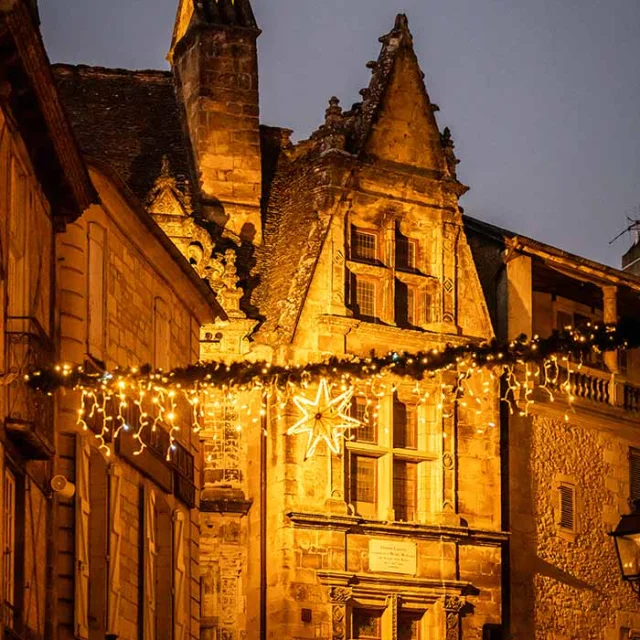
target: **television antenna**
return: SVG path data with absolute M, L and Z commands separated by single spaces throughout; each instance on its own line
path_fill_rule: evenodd
M 610 241 L 609 244 L 610 245 L 617 241 L 620 238 L 627 233 L 635 232 L 635 241 L 640 243 L 640 205 L 634 209 L 634 213 L 639 217 L 632 217 L 627 215 L 628 226 Z

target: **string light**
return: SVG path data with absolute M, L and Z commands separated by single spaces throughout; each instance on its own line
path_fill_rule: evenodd
M 451 417 L 454 405 L 474 411 L 479 416 L 499 377 L 506 381 L 501 400 L 507 404 L 511 414 L 528 415 L 534 402 L 534 389 L 539 387 L 553 403 L 559 392 L 569 405 L 564 419 L 568 421 L 576 399 L 576 378 L 589 354 L 640 347 L 640 320 L 626 319 L 616 325 L 587 325 L 585 329 L 568 327 L 542 340 L 538 335 L 528 341 L 523 335 L 510 342 L 471 343 L 413 354 L 394 351 L 384 356 L 331 358 L 324 362 L 279 366 L 264 362 L 206 363 L 164 372 L 146 366 L 98 373 L 91 373 L 68 364 L 60 364 L 28 373 L 24 378 L 31 387 L 50 394 L 63 387 L 82 392 L 76 422 L 85 432 L 92 426 L 101 450 L 110 455 L 109 444 L 124 431 L 133 430 L 132 436 L 139 446 L 133 455 L 139 455 L 145 450 L 144 434 L 163 426 L 169 434 L 168 460 L 176 447 L 177 436 L 183 425 L 197 433 L 202 429 L 206 406 L 230 403 L 243 413 L 243 423 L 258 423 L 266 413 L 265 405 L 252 414 L 253 401 L 238 404 L 238 392 L 259 393 L 261 398 L 268 399 L 278 421 L 284 420 L 286 409 L 292 401 L 304 415 L 288 432 L 308 434 L 307 458 L 323 440 L 334 453 L 338 453 L 340 437 L 359 423 L 347 414 L 347 408 L 355 389 L 365 398 L 364 422 L 377 422 L 381 400 L 404 379 L 414 379 L 413 391 L 420 405 L 431 400 L 444 417 Z M 478 374 L 482 375 L 481 393 L 476 394 L 468 382 Z M 315 405 L 303 392 L 314 384 L 319 384 Z M 137 425 L 128 423 L 129 408 L 135 408 L 138 415 Z M 341 392 L 337 398 L 330 399 L 329 383 Z M 316 408 L 316 414 L 303 412 Z M 440 375 L 452 373 L 451 379 Z

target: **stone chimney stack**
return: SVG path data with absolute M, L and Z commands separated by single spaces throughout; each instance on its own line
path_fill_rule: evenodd
M 204 209 L 208 216 L 221 226 L 248 241 L 260 245 L 262 238 L 260 205 L 261 197 L 261 155 L 260 150 L 257 39 L 260 34 L 249 0 L 181 0 L 178 12 L 169 58 L 173 71 L 179 96 L 183 101 L 187 124 L 199 177 Z
M 622 269 L 625 271 L 634 275 L 640 276 L 640 222 L 635 230 L 635 241 L 633 245 L 622 257 Z

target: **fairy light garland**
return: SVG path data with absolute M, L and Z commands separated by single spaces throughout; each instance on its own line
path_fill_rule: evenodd
M 435 403 L 445 416 L 448 405 L 474 409 L 479 415 L 482 401 L 467 385 L 470 378 L 481 371 L 488 372 L 490 378 L 482 383 L 482 396 L 487 397 L 495 380 L 500 376 L 505 382 L 501 399 L 509 408 L 510 414 L 529 415 L 535 387 L 542 389 L 552 403 L 559 392 L 567 402 L 566 422 L 575 400 L 573 377 L 588 354 L 640 347 L 640 320 L 626 319 L 615 325 L 587 324 L 579 328 L 568 327 L 547 338 L 521 336 L 510 342 L 472 343 L 412 354 L 393 352 L 380 356 L 342 358 L 332 357 L 322 362 L 283 366 L 265 362 L 205 363 L 167 371 L 154 371 L 149 367 L 118 369 L 111 372 L 91 373 L 80 366 L 58 365 L 27 373 L 24 378 L 31 387 L 50 394 L 61 388 L 81 390 L 81 406 L 78 412 L 78 425 L 87 431 L 91 420 L 101 420 L 101 429 L 95 435 L 107 456 L 111 453 L 107 442 L 130 430 L 138 447 L 134 455 L 140 455 L 146 447 L 143 436 L 145 428 L 153 432 L 162 424 L 168 431 L 170 442 L 165 456 L 170 461 L 182 424 L 197 433 L 203 429 L 205 406 L 212 396 L 234 404 L 238 393 L 257 391 L 270 400 L 279 420 L 291 401 L 299 408 L 300 420 L 289 430 L 289 434 L 306 432 L 309 438 L 306 455 L 311 456 L 322 439 L 335 453 L 338 437 L 348 437 L 349 428 L 343 428 L 346 411 L 346 398 L 351 398 L 355 388 L 366 388 L 366 421 L 371 411 L 376 421 L 381 398 L 393 386 L 380 381 L 387 375 L 417 381 L 413 389 L 425 402 L 430 392 L 422 394 L 421 383 L 425 378 L 435 379 L 441 372 L 452 372 L 452 383 L 442 382 Z M 299 391 L 320 383 L 316 401 L 327 407 L 339 406 L 339 423 L 326 430 L 326 423 L 307 412 L 313 403 Z M 267 413 L 263 399 L 259 415 L 252 415 L 248 405 L 241 409 L 253 424 Z M 328 395 L 328 382 L 342 391 L 337 404 Z M 127 407 L 134 407 L 138 424 L 128 424 L 126 415 Z M 187 421 L 178 406 L 184 403 L 190 415 Z

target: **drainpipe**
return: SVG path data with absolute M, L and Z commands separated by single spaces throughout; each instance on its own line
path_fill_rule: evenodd
M 267 528 L 267 518 L 266 514 L 267 504 L 267 451 L 268 401 L 266 394 L 263 394 L 262 401 L 260 443 L 260 640 L 266 640 L 267 636 Z

